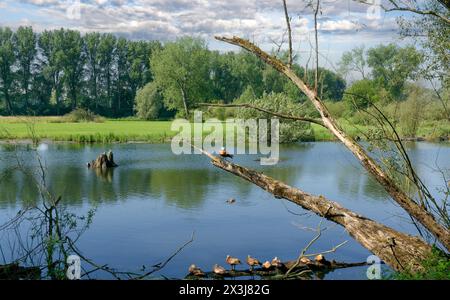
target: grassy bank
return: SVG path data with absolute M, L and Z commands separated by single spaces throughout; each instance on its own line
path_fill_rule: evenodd
M 116 120 L 106 120 L 100 123 L 90 122 L 68 123 L 70 122 L 59 122 L 59 117 L 36 117 L 32 118 L 0 117 L 0 139 L 31 139 L 33 136 L 32 131 L 40 139 L 46 139 L 56 141 L 68 141 L 84 143 L 91 142 L 98 142 L 102 143 L 111 142 L 143 141 L 150 142 L 163 142 L 176 133 L 170 131 L 170 121 L 154 121 Z
M 177 133 L 170 130 L 171 121 L 144 121 L 129 119 L 107 119 L 100 122 L 80 122 L 74 123 L 65 121 L 60 117 L 0 117 L 0 140 L 19 140 L 32 139 L 34 135 L 39 139 L 43 139 L 57 141 L 67 141 L 83 143 L 97 142 L 101 143 L 139 141 L 145 142 L 158 143 L 167 141 Z M 444 134 L 450 135 L 450 123 L 434 122 L 424 122 L 418 130 L 418 136 L 430 140 L 436 139 Z M 352 125 L 347 120 L 341 119 L 340 123 L 347 133 L 354 137 L 361 136 L 371 128 L 360 125 Z M 329 141 L 334 139 L 331 133 L 324 128 L 313 124 L 314 138 L 317 141 Z

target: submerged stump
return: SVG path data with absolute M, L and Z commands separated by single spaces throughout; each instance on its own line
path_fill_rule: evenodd
M 113 153 L 110 149 L 107 153 L 105 152 L 99 155 L 96 159 L 89 163 L 87 163 L 88 168 L 98 169 L 102 169 L 104 170 L 109 168 L 113 168 L 118 166 L 114 161 Z

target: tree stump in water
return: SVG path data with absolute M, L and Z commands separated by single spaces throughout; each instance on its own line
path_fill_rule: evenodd
M 92 161 L 92 162 L 87 164 L 88 168 L 98 169 L 102 169 L 113 168 L 118 166 L 114 161 L 113 154 L 111 150 L 110 149 L 107 153 L 103 153 L 97 157 L 98 158 Z

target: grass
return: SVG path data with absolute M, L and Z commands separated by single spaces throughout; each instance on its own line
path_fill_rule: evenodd
M 163 142 L 176 133 L 170 131 L 170 121 L 136 121 L 114 120 L 106 120 L 102 123 L 86 122 L 69 123 L 67 122 L 59 122 L 59 117 L 36 117 L 32 118 L 0 117 L 0 139 L 32 139 L 32 130 L 41 139 L 47 139 L 57 141 L 90 142 L 121 142 L 134 141 Z
M 0 117 L 0 140 L 22 140 L 36 138 L 57 141 L 67 141 L 83 143 L 99 142 L 97 143 L 121 142 L 138 141 L 156 143 L 166 142 L 177 133 L 170 130 L 171 121 L 144 121 L 133 119 L 107 119 L 101 122 L 69 122 L 63 117 Z M 418 136 L 431 140 L 450 135 L 450 122 L 427 121 L 422 123 L 418 131 Z M 363 136 L 362 132 L 367 132 L 370 127 L 361 125 L 353 125 L 348 120 L 340 119 L 339 123 L 348 134 L 353 137 L 359 136 Z M 328 130 L 320 126 L 313 124 L 314 136 L 316 141 L 328 141 L 335 139 Z

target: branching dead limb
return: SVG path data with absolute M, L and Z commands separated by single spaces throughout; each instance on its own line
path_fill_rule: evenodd
M 288 50 L 288 63 L 289 67 L 292 67 L 293 59 L 292 39 L 292 34 L 290 22 L 290 18 L 288 12 L 286 0 L 282 0 L 283 2 L 284 12 L 287 26 L 288 40 L 289 49 Z
M 315 213 L 320 216 L 344 227 L 351 236 L 367 249 L 378 256 L 395 270 L 401 270 L 406 267 L 413 270 L 421 269 L 420 263 L 431 251 L 431 247 L 420 238 L 399 232 L 389 227 L 367 218 L 341 206 L 340 204 L 329 200 L 322 196 L 311 195 L 297 188 L 292 187 L 286 184 L 261 173 L 246 168 L 217 157 L 202 149 L 197 149 L 211 159 L 211 163 L 217 167 L 242 178 L 260 187 L 278 198 L 285 199 Z
M 231 104 L 209 103 L 199 103 L 198 105 L 202 106 L 215 107 L 224 107 L 231 108 L 235 107 L 240 108 L 247 108 L 252 109 L 266 113 L 273 116 L 279 117 L 279 118 L 305 122 L 314 123 L 323 127 L 325 127 L 322 121 L 312 118 L 296 116 L 288 115 L 275 112 L 250 104 L 245 103 L 243 104 L 235 104 L 231 103 Z
M 417 203 L 396 185 L 393 179 L 388 176 L 381 167 L 369 155 L 364 148 L 344 132 L 335 119 L 330 114 L 328 110 L 322 101 L 313 90 L 312 90 L 287 66 L 278 59 L 266 53 L 257 46 L 249 41 L 238 37 L 216 37 L 217 40 L 223 41 L 240 47 L 254 54 L 262 60 L 273 67 L 288 78 L 305 94 L 315 107 L 321 116 L 324 126 L 328 128 L 336 138 L 344 144 L 354 155 L 358 159 L 368 172 L 372 174 L 377 181 L 381 184 L 394 200 L 410 215 L 419 222 L 450 252 L 450 231 L 437 221 L 433 215 L 425 210 Z

